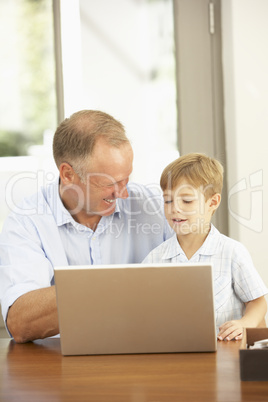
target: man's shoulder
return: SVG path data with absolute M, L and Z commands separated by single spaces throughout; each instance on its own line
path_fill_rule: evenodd
M 10 208 L 11 214 L 8 216 L 12 218 L 16 217 L 16 219 L 20 221 L 34 217 L 41 217 L 48 214 L 51 215 L 51 210 L 50 205 L 55 204 L 55 199 L 58 189 L 58 184 L 55 182 L 41 187 L 34 193 L 28 196 L 24 197 L 21 201 L 17 202 L 14 201 Z
M 171 229 L 166 220 L 164 213 L 164 203 L 160 188 L 155 185 L 145 186 L 141 184 L 133 183 L 129 183 L 127 187 L 129 195 L 126 199 L 117 198 L 117 210 L 116 219 L 123 219 L 129 222 L 136 222 L 136 225 L 144 224 L 143 228 L 150 227 L 155 232 L 160 233 L 157 237 L 159 242 L 168 238 L 171 236 Z
M 149 184 L 146 185 L 134 182 L 129 182 L 127 186 L 128 191 L 130 195 L 139 195 L 145 197 L 162 197 L 162 191 L 159 185 L 155 183 Z
M 145 216 L 149 219 L 153 219 L 157 215 L 163 220 L 163 199 L 160 187 L 156 185 L 145 185 L 132 182 L 127 185 L 128 194 L 128 198 L 124 199 L 118 199 L 118 203 L 119 209 L 122 212 L 132 213 L 141 217 L 145 217 Z

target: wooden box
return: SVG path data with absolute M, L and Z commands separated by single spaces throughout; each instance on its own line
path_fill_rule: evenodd
M 244 328 L 243 336 L 239 353 L 240 353 L 240 377 L 242 381 L 268 381 L 268 349 L 249 349 L 249 346 L 253 345 L 254 342 L 268 338 L 268 328 Z

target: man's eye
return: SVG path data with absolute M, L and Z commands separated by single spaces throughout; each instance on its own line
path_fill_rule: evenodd
M 101 185 L 101 187 L 106 188 L 110 188 L 115 186 L 115 183 L 106 183 L 108 184 L 104 183 Z

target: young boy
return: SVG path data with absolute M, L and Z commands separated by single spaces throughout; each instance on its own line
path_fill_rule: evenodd
M 198 153 L 190 153 L 179 158 L 165 168 L 160 179 L 160 185 L 163 191 L 165 210 L 165 215 L 170 226 L 175 231 L 174 236 L 167 240 L 155 249 L 145 258 L 144 263 L 173 262 L 183 263 L 190 262 L 213 263 L 216 324 L 218 331 L 218 340 L 224 340 L 241 339 L 243 327 L 251 327 L 266 326 L 264 318 L 267 310 L 267 305 L 264 296 L 268 291 L 262 280 L 253 265 L 250 255 L 244 246 L 240 243 L 221 234 L 211 223 L 212 216 L 220 204 L 223 181 L 223 167 L 218 161 Z

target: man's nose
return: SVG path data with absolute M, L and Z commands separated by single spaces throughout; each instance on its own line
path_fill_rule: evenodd
M 115 189 L 115 197 L 118 198 L 124 199 L 128 198 L 129 194 L 127 189 L 127 185 L 128 181 L 123 182 L 125 183 L 118 183 Z

